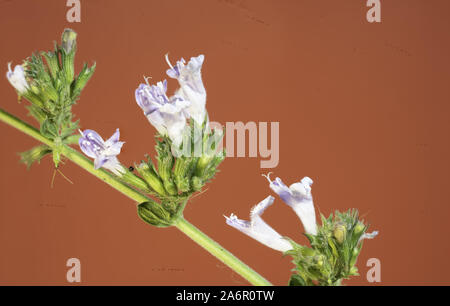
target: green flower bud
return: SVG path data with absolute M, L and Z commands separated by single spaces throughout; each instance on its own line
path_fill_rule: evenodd
M 70 29 L 65 29 L 62 35 L 62 47 L 64 50 L 66 54 L 68 54 L 72 52 L 76 47 L 76 43 L 77 33 Z
M 191 189 L 190 188 L 189 178 L 185 177 L 175 177 L 175 183 L 177 187 L 179 192 L 187 192 Z
M 143 162 L 138 166 L 136 168 L 138 172 L 142 177 L 155 192 L 162 196 L 166 196 L 167 194 L 163 185 L 163 184 L 159 178 L 149 166 L 148 164 Z
M 204 185 L 203 181 L 198 177 L 196 176 L 195 175 L 192 179 L 192 187 L 194 191 L 200 191 Z
M 74 31 L 70 29 L 66 29 L 62 36 L 62 64 L 67 84 L 71 84 L 74 79 L 74 58 L 76 50 L 76 39 L 77 35 Z
M 141 178 L 137 176 L 133 173 L 128 170 L 121 176 L 121 179 L 130 185 L 135 187 L 147 193 L 151 191 L 146 181 Z
M 171 195 L 176 195 L 177 193 L 177 189 L 174 183 L 170 180 L 167 180 L 163 182 L 164 187 L 167 192 Z
M 355 234 L 360 234 L 364 231 L 365 227 L 365 226 L 362 222 L 358 222 L 357 225 L 356 225 L 354 230 Z
M 96 63 L 90 67 L 88 67 L 85 63 L 82 70 L 79 74 L 75 82 L 74 88 L 73 91 L 75 96 L 79 95 L 86 85 L 94 73 L 96 68 Z
M 57 77 L 57 73 L 59 70 L 59 61 L 57 53 L 53 52 L 43 52 L 42 54 L 46 60 L 49 68 L 50 73 L 54 81 Z
M 59 97 L 59 95 L 55 88 L 51 85 L 50 84 L 46 84 L 41 87 L 41 93 L 44 100 L 51 100 L 55 102 L 58 101 Z
M 351 266 L 355 265 L 360 251 L 360 249 L 356 248 L 355 247 L 352 251 L 352 256 L 350 262 L 350 266 Z
M 343 223 L 339 223 L 335 225 L 333 233 L 334 238 L 338 241 L 338 243 L 342 244 L 346 237 L 346 233 L 347 233 L 345 225 Z
M 210 162 L 214 159 L 214 155 L 204 155 L 200 157 L 196 166 L 195 175 L 201 177 L 203 177 L 205 171 Z

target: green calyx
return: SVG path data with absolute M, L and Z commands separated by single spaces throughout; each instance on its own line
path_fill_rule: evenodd
M 318 229 L 317 235 L 305 234 L 310 242 L 310 247 L 300 245 L 286 237 L 291 244 L 293 249 L 286 252 L 285 255 L 290 255 L 293 259 L 295 265 L 294 272 L 289 282 L 290 286 L 310 286 L 314 285 L 325 286 L 333 286 L 342 284 L 342 280 L 358 274 L 358 270 L 355 265 L 362 247 L 361 238 L 368 228 L 359 218 L 357 210 L 349 210 L 343 213 L 337 211 L 328 218 L 321 216 L 322 224 Z
M 179 216 L 181 215 L 188 198 L 197 192 L 201 192 L 204 186 L 214 177 L 218 170 L 218 166 L 225 158 L 224 151 L 215 152 L 211 150 L 204 149 L 212 143 L 211 139 L 218 136 L 216 131 L 212 131 L 204 126 L 200 130 L 201 134 L 197 131 L 200 136 L 192 134 L 188 134 L 181 148 L 174 148 L 169 138 L 164 136 L 158 135 L 156 138 L 156 165 L 147 155 L 147 160 L 139 162 L 135 167 L 139 175 L 147 184 L 151 190 L 150 194 L 154 195 L 158 198 L 160 203 L 154 202 L 148 202 L 140 204 L 138 209 L 138 213 L 143 220 L 148 223 L 160 227 L 166 227 L 174 224 Z M 202 148 L 199 154 L 195 154 L 195 148 Z M 188 151 L 184 146 L 189 146 Z M 193 127 L 192 121 L 190 126 Z M 183 150 L 184 154 L 180 154 Z
M 171 202 L 166 202 L 158 203 L 154 201 L 150 201 L 139 204 L 137 210 L 139 217 L 145 222 L 151 225 L 158 227 L 168 227 L 174 225 L 178 219 L 178 218 L 182 216 L 183 210 L 188 200 L 186 197 L 181 203 Z

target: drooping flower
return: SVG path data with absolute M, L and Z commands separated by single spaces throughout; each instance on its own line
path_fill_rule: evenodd
M 84 154 L 94 159 L 94 168 L 98 169 L 102 167 L 111 171 L 118 176 L 122 176 L 127 170 L 122 166 L 116 156 L 121 153 L 120 152 L 124 142 L 119 141 L 120 133 L 118 128 L 115 132 L 108 140 L 104 141 L 102 137 L 95 131 L 88 129 L 80 132 L 82 136 L 79 140 L 79 145 Z
M 188 108 L 188 112 L 190 116 L 197 124 L 202 125 L 206 118 L 206 91 L 204 87 L 201 74 L 201 70 L 204 59 L 204 55 L 200 55 L 196 57 L 192 57 L 188 63 L 182 58 L 173 66 L 170 62 L 166 54 L 166 60 L 170 68 L 166 73 L 170 77 L 178 80 L 180 87 L 176 94 L 191 102 L 191 104 Z
M 6 74 L 7 79 L 8 79 L 11 84 L 19 93 L 19 94 L 23 94 L 27 92 L 29 89 L 29 85 L 27 81 L 26 81 L 24 69 L 22 65 L 16 65 L 13 72 L 11 69 L 11 63 L 8 63 L 8 71 Z
M 376 231 L 371 232 L 373 233 L 364 233 L 359 239 L 358 243 L 359 243 L 365 239 L 371 239 L 375 238 L 378 234 L 380 232 Z
M 317 233 L 317 228 L 315 212 L 311 190 L 312 179 L 308 177 L 304 177 L 299 183 L 295 183 L 288 187 L 283 183 L 281 179 L 277 177 L 273 182 L 270 178 L 270 173 L 266 177 L 270 183 L 270 188 L 279 195 L 281 199 L 293 209 L 300 219 L 304 227 L 306 233 L 316 235 Z
M 268 195 L 268 197 L 255 206 L 251 211 L 250 216 L 250 221 L 238 219 L 236 215 L 232 214 L 228 217 L 225 216 L 227 224 L 235 228 L 261 243 L 271 248 L 283 252 L 285 252 L 292 249 L 292 245 L 262 219 L 261 216 L 266 208 L 270 206 L 274 202 L 274 197 Z
M 175 146 L 179 146 L 183 139 L 183 132 L 186 126 L 186 117 L 187 119 L 186 109 L 190 104 L 190 102 L 185 100 L 182 96 L 175 95 L 169 98 L 166 93 L 167 89 L 167 82 L 165 79 L 163 82 L 159 82 L 155 85 L 144 84 L 140 84 L 135 93 L 136 102 L 140 106 L 150 123 L 157 129 L 159 133 L 170 138 Z

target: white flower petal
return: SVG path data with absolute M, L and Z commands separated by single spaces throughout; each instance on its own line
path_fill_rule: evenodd
M 266 177 L 270 183 L 270 188 L 279 195 L 281 199 L 293 209 L 300 219 L 304 227 L 306 233 L 316 235 L 317 233 L 317 228 L 315 212 L 311 190 L 311 184 L 314 182 L 308 177 L 304 177 L 300 182 L 292 184 L 289 188 L 283 183 L 281 179 L 277 177 L 273 182 L 270 178 L 268 174 Z
M 261 216 L 265 209 L 273 203 L 274 199 L 272 196 L 269 196 L 252 209 L 250 215 L 251 221 L 247 221 L 239 219 L 232 213 L 230 217 L 226 217 L 226 223 L 261 243 L 271 248 L 283 252 L 285 252 L 292 249 L 292 245 L 262 219 Z

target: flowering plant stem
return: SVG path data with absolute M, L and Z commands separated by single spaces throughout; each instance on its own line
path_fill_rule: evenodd
M 272 284 L 217 243 L 181 216 L 173 225 L 206 250 L 248 281 L 253 285 L 268 286 Z M 95 170 L 92 162 L 86 157 L 77 151 L 65 145 L 61 149 L 61 154 L 82 168 L 133 200 L 139 203 L 149 201 L 148 197 L 128 186 L 103 169 Z M 0 120 L 52 148 L 54 147 L 54 143 L 43 135 L 35 128 L 5 111 L 0 108 Z

